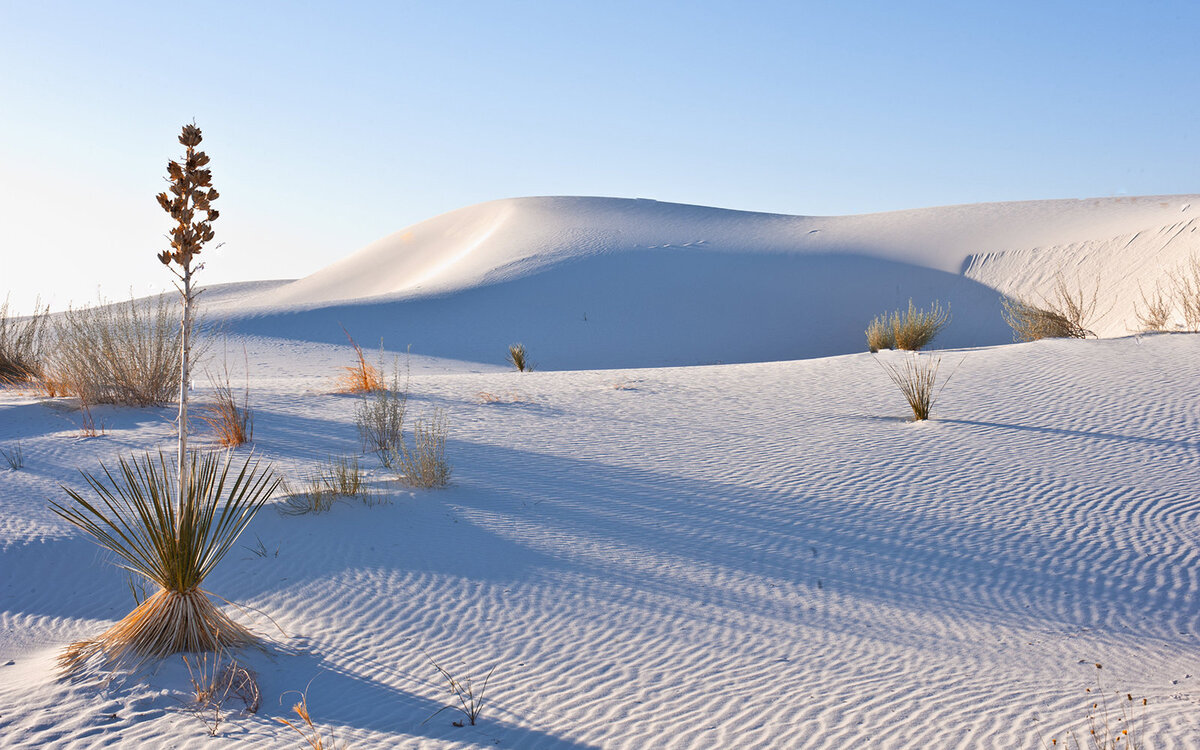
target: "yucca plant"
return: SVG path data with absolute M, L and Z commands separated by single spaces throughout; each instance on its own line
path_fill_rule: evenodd
M 51 503 L 52 511 L 87 533 L 119 558 L 118 566 L 157 586 L 157 591 L 140 603 L 131 613 L 95 639 L 72 644 L 61 657 L 60 665 L 71 673 L 96 656 L 112 667 L 183 652 L 221 651 L 255 644 L 258 639 L 215 606 L 202 585 L 280 482 L 271 471 L 251 456 L 237 469 L 232 456 L 223 461 L 215 454 L 192 454 L 183 492 L 178 494 L 179 477 L 171 462 L 161 453 L 156 457 L 121 459 L 115 472 L 102 465 L 102 476 L 81 473 L 95 495 L 91 500 L 71 489 L 63 488 L 74 504 Z
M 506 356 L 506 361 L 514 367 L 517 371 L 521 372 L 532 371 L 535 367 L 535 363 L 529 361 L 527 349 L 523 343 L 514 343 L 509 346 Z

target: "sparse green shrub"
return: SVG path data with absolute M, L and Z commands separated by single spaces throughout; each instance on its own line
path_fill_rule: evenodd
M 317 473 L 304 477 L 302 490 L 294 492 L 286 490 L 284 500 L 279 510 L 286 515 L 299 515 L 328 512 L 339 499 L 358 497 L 368 506 L 377 504 L 364 482 L 357 457 L 337 456 L 328 458 Z
M 405 441 L 401 440 L 399 447 L 392 450 L 389 465 L 397 474 L 400 480 L 412 486 L 422 488 L 438 488 L 448 484 L 452 467 L 445 461 L 445 446 L 448 429 L 448 423 L 445 411 L 436 407 L 429 416 L 416 419 L 413 429 L 413 446 L 411 450 Z
M 364 392 L 355 408 L 354 417 L 364 452 L 374 451 L 386 465 L 390 460 L 391 453 L 401 442 L 408 395 L 408 378 L 402 390 L 399 384 L 398 375 L 398 364 L 394 364 L 391 388 L 382 388 Z
M 53 319 L 55 348 L 47 363 L 52 379 L 86 404 L 116 404 L 134 406 L 160 405 L 168 402 L 176 395 L 181 375 L 181 318 L 168 304 L 166 296 L 159 296 L 155 303 L 134 301 L 68 310 Z
M 898 366 L 892 363 L 879 362 L 889 377 L 900 390 L 913 413 L 915 422 L 928 419 L 932 409 L 941 391 L 949 381 L 950 377 L 946 378 L 941 387 L 935 390 L 941 357 L 929 356 L 921 357 L 917 352 L 905 357 L 903 366 Z
M 869 350 L 875 352 L 884 349 L 918 350 L 928 345 L 950 321 L 951 317 L 948 309 L 943 310 L 939 302 L 934 301 L 928 310 L 918 309 L 910 298 L 906 311 L 895 311 L 890 314 L 885 313 L 878 316 L 869 323 L 866 333 Z
M 517 370 L 521 372 L 531 371 L 535 368 L 535 364 L 528 360 L 527 349 L 523 343 L 514 343 L 509 346 L 505 360 Z
M 33 380 L 41 376 L 43 369 L 43 348 L 48 308 L 42 308 L 35 304 L 33 315 L 20 319 L 9 314 L 9 302 L 7 298 L 0 306 L 0 385 L 16 384 Z

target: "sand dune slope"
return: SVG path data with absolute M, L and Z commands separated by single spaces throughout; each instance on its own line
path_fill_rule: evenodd
M 1094 330 L 1101 336 L 1123 335 L 1137 328 L 1134 304 L 1200 245 L 1200 195 L 966 205 L 844 217 L 781 216 L 639 200 L 596 198 L 527 198 L 496 201 L 451 212 L 398 232 L 306 278 L 217 306 L 234 316 L 237 331 L 282 333 L 304 339 L 337 343 L 343 324 L 362 341 L 412 347 L 418 353 L 484 362 L 499 362 L 508 343 L 523 340 L 547 368 L 567 369 L 779 360 L 862 351 L 865 323 L 881 311 L 936 300 L 949 305 L 955 318 L 939 342 L 945 346 L 991 345 L 1012 340 L 999 312 L 1002 294 L 1035 296 L 1051 292 L 1056 274 L 1099 294 Z

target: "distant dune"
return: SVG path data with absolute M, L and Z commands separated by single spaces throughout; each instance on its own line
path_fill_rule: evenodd
M 545 369 L 575 369 L 784 360 L 855 352 L 865 349 L 863 330 L 870 317 L 913 300 L 920 306 L 937 299 L 950 306 L 954 320 L 936 343 L 943 347 L 991 345 L 1012 340 L 999 312 L 1003 294 L 1048 294 L 1058 272 L 1091 288 L 1099 281 L 1101 315 L 1093 327 L 1100 336 L 1120 336 L 1135 330 L 1139 288 L 1149 289 L 1200 246 L 1200 195 L 975 204 L 842 217 L 784 216 L 633 199 L 554 197 L 497 200 L 453 211 L 401 230 L 307 277 L 291 282 L 222 290 L 209 305 L 236 330 L 328 342 L 344 341 L 342 324 L 362 342 L 468 361 L 501 362 L 507 344 L 522 340 Z

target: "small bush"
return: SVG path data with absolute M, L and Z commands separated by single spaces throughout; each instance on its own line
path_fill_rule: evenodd
M 874 353 L 884 349 L 895 349 L 895 340 L 891 320 L 888 314 L 884 313 L 871 320 L 865 332 L 870 353 Z
M 408 378 L 403 389 L 399 386 L 398 367 L 394 365 L 391 388 L 381 388 L 364 393 L 355 408 L 354 417 L 364 452 L 374 451 L 386 465 L 390 459 L 391 453 L 400 444 L 408 395 Z
M 255 673 L 232 659 L 228 659 L 223 652 L 196 654 L 191 659 L 185 653 L 182 658 L 187 669 L 191 686 L 191 700 L 185 705 L 192 714 L 204 724 L 210 736 L 216 737 L 224 717 L 225 703 L 232 698 L 239 699 L 248 713 L 256 713 L 260 705 L 261 694 Z
M 161 405 L 170 401 L 178 395 L 181 372 L 181 318 L 168 304 L 165 296 L 160 296 L 155 304 L 134 301 L 69 310 L 54 319 L 55 350 L 48 363 L 52 380 L 87 404 L 115 404 L 133 406 Z
M 528 360 L 527 350 L 524 344 L 520 343 L 514 343 L 509 346 L 506 357 L 506 361 L 514 367 L 517 371 L 522 372 L 531 371 L 535 368 L 535 364 Z
M 1183 317 L 1184 328 L 1189 331 L 1200 331 L 1200 255 L 1193 253 L 1187 261 L 1169 275 L 1173 289 L 1174 296 L 1178 299 Z
M 251 441 L 253 434 L 253 416 L 248 404 L 249 386 L 248 370 L 240 404 L 231 387 L 228 367 L 226 362 L 222 378 L 218 379 L 210 374 L 210 383 L 214 391 L 213 402 L 200 414 L 200 418 L 214 430 L 219 444 L 225 447 L 234 447 Z
M 1004 319 L 1014 332 L 1014 340 L 1027 342 L 1047 338 L 1078 338 L 1095 337 L 1095 333 L 1087 328 L 1096 312 L 1099 288 L 1099 277 L 1090 296 L 1080 283 L 1071 288 L 1060 273 L 1056 278 L 1054 292 L 1051 297 L 1042 297 L 1039 305 L 1021 298 L 1007 298 L 1002 302 Z
M 286 515 L 295 515 L 318 514 L 329 511 L 338 497 L 330 488 L 326 478 L 318 474 L 306 476 L 303 480 L 303 485 L 300 490 L 294 491 L 289 487 L 285 486 L 285 493 L 282 505 L 278 507 L 280 512 Z
M 1170 318 L 1172 306 L 1172 301 L 1169 293 L 1165 295 L 1160 285 L 1156 282 L 1153 294 L 1149 298 L 1139 284 L 1139 291 L 1144 309 L 1135 304 L 1135 313 L 1142 331 L 1151 332 L 1165 331 Z
M 939 302 L 933 301 L 928 311 L 916 308 L 910 298 L 907 311 L 895 311 L 890 314 L 882 314 L 871 321 L 866 330 L 869 351 L 876 352 L 882 349 L 891 349 L 918 350 L 928 345 L 951 320 L 950 311 L 942 309 Z
M 949 377 L 942 383 L 942 387 L 935 389 L 941 357 L 922 357 L 916 353 L 905 358 L 903 368 L 890 363 L 879 362 L 889 377 L 902 392 L 913 413 L 915 422 L 928 419 L 932 409 L 941 391 L 949 381 Z
M 369 393 L 381 390 L 385 387 L 382 374 L 378 368 L 366 362 L 364 352 L 347 331 L 343 328 L 344 332 L 354 349 L 358 360 L 356 365 L 343 368 L 344 372 L 338 381 L 337 393 Z
M 48 308 L 40 308 L 36 304 L 32 315 L 20 320 L 9 315 L 9 303 L 7 298 L 0 306 L 0 385 L 23 383 L 40 377 L 43 370 L 42 356 Z
M 445 461 L 445 445 L 448 427 L 445 411 L 439 408 L 426 418 L 417 418 L 413 430 L 413 449 L 409 449 L 405 441 L 401 441 L 398 449 L 392 449 L 389 464 L 401 480 L 411 486 L 422 488 L 438 488 L 448 484 L 452 467 Z

